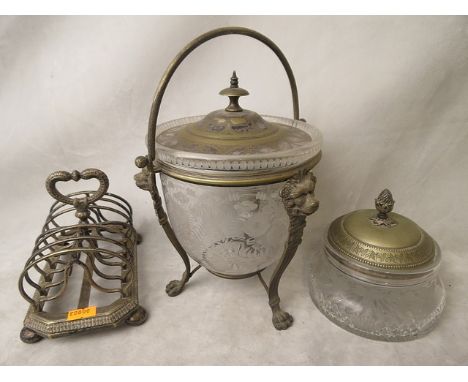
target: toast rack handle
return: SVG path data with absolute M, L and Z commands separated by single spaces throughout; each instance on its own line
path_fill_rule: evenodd
M 107 175 L 100 170 L 91 168 L 80 172 L 76 170 L 72 172 L 62 171 L 57 171 L 50 174 L 46 180 L 46 189 L 51 196 L 58 201 L 75 206 L 83 198 L 72 198 L 62 194 L 56 187 L 57 182 L 67 182 L 71 180 L 75 181 L 93 179 L 97 179 L 99 182 L 99 186 L 98 190 L 91 193 L 86 199 L 86 204 L 92 203 L 96 201 L 106 194 L 109 186 L 109 181 Z

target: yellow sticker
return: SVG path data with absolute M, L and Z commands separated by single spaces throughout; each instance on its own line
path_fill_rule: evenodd
M 91 307 L 82 308 L 69 311 L 67 315 L 67 321 L 72 320 L 82 319 L 85 318 L 92 317 L 96 316 L 96 306 L 89 306 Z

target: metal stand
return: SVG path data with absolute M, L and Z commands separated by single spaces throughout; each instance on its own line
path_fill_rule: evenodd
M 276 329 L 283 330 L 291 326 L 293 322 L 293 317 L 288 313 L 283 311 L 280 307 L 280 299 L 278 293 L 278 286 L 283 273 L 293 258 L 302 240 L 303 231 L 306 225 L 306 217 L 316 211 L 319 207 L 319 203 L 314 194 L 316 179 L 311 170 L 305 170 L 300 172 L 295 176 L 287 181 L 286 185 L 281 192 L 283 203 L 290 219 L 290 223 L 288 233 L 288 237 L 282 257 L 272 276 L 268 289 L 269 304 L 273 312 L 272 322 Z

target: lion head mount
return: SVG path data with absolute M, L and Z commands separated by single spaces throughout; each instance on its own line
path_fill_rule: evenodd
M 280 193 L 287 211 L 289 215 L 293 216 L 313 214 L 319 207 L 319 202 L 315 197 L 314 192 L 316 183 L 316 179 L 311 170 L 302 170 L 296 175 L 288 180 L 286 184 Z

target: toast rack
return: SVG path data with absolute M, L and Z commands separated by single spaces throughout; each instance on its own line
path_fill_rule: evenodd
M 49 175 L 46 181 L 47 192 L 57 201 L 51 206 L 47 219 L 19 278 L 19 290 L 23 298 L 30 303 L 20 335 L 21 340 L 26 343 L 35 343 L 44 338 L 54 338 L 97 329 L 116 327 L 123 324 L 132 325 L 140 325 L 146 321 L 147 313 L 139 304 L 138 297 L 137 255 L 136 246 L 142 239 L 132 226 L 132 209 L 128 202 L 119 196 L 107 192 L 109 184 L 108 178 L 104 172 L 96 169 L 87 169 L 81 172 L 56 171 Z M 96 179 L 99 183 L 98 191 L 82 191 L 64 195 L 55 187 L 58 182 L 78 181 L 82 179 Z

